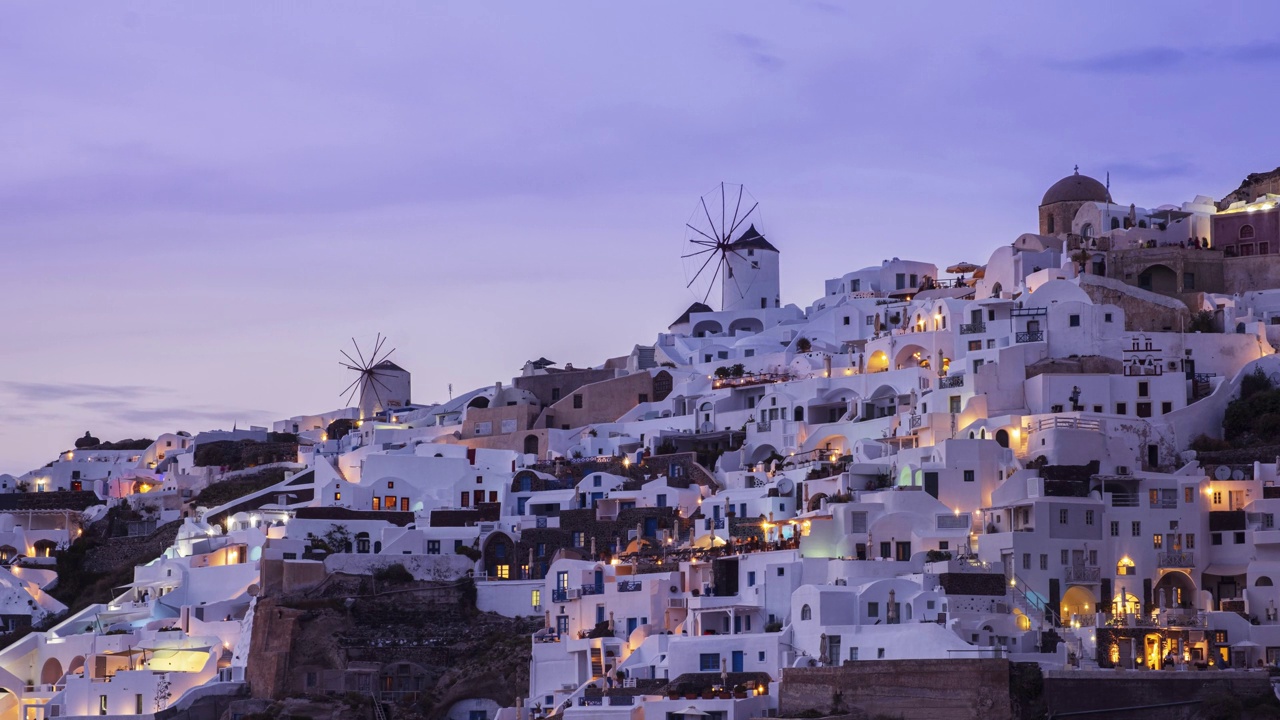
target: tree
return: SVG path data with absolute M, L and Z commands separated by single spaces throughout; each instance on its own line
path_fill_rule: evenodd
M 745 366 L 741 363 L 737 363 L 729 368 L 729 372 L 732 377 L 738 378 L 742 377 L 745 373 Z
M 796 342 L 796 348 L 797 352 L 804 353 L 809 353 L 812 347 L 809 339 L 802 337 Z
M 1213 312 L 1205 310 L 1203 310 L 1192 316 L 1188 329 L 1190 332 L 1213 333 L 1220 332 L 1217 326 Z
M 717 379 L 724 379 L 730 376 L 730 368 L 722 366 L 716 368 L 713 373 Z

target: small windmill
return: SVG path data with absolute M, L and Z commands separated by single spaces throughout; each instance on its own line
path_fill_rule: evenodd
M 353 337 L 352 341 L 356 359 L 344 350 L 340 351 L 347 361 L 339 361 L 340 365 L 359 374 L 356 378 L 340 395 L 346 398 L 347 405 L 359 393 L 359 407 L 361 419 L 373 416 L 388 408 L 384 396 L 390 399 L 392 392 L 386 381 L 398 367 L 387 361 L 395 349 L 384 351 L 382 349 L 387 339 L 381 337 L 379 332 L 372 351 L 367 358 Z

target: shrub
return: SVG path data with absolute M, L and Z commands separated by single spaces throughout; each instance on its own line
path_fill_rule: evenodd
M 1190 449 L 1199 452 L 1208 452 L 1221 451 L 1231 449 L 1231 444 L 1223 440 L 1209 437 L 1203 434 L 1194 439 L 1190 444 Z
M 396 584 L 401 584 L 413 582 L 415 580 L 413 576 L 405 567 L 402 563 L 395 563 L 375 569 L 373 573 L 373 577 L 380 582 Z
M 811 341 L 807 338 L 801 337 L 796 344 L 796 351 L 802 353 L 807 353 L 811 351 L 812 347 Z
M 482 554 L 479 549 L 472 547 L 465 546 L 457 549 L 457 554 L 465 556 L 473 562 L 477 562 L 482 558 Z
M 782 628 L 782 623 L 778 621 L 768 622 L 764 627 L 764 631 L 771 633 L 776 632 L 780 632 Z
M 1188 327 L 1188 332 L 1216 333 L 1221 331 L 1217 326 L 1213 313 L 1209 311 L 1201 311 L 1193 315 Z
M 952 555 L 949 551 L 935 550 L 929 550 L 926 555 L 926 560 L 929 562 L 935 562 L 944 561 L 952 559 Z
M 355 429 L 355 421 L 348 418 L 339 418 L 330 423 L 326 429 L 326 436 L 328 440 L 338 440 L 344 437 Z

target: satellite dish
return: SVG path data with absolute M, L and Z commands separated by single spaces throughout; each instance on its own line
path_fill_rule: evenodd
M 1237 481 L 1244 480 L 1245 478 L 1243 470 L 1237 469 L 1231 472 L 1231 479 Z
M 251 584 L 247 589 L 247 594 L 251 597 L 258 597 L 261 591 L 258 584 Z
M 1216 467 L 1214 474 L 1215 479 L 1222 481 L 1228 480 L 1231 476 L 1231 469 L 1225 465 L 1221 465 Z
M 780 495 L 790 495 L 794 489 L 794 480 L 783 476 L 777 483 L 777 488 Z

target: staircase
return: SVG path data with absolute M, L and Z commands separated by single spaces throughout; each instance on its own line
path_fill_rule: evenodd
M 590 650 L 590 657 L 592 673 L 592 678 L 598 678 L 604 676 L 603 649 L 600 647 L 592 647 Z
M 1050 606 L 1047 599 L 1030 590 L 1026 582 L 1015 573 L 1010 583 L 1010 589 L 1014 606 L 1022 611 L 1024 615 L 1034 620 L 1040 620 L 1042 627 L 1057 627 L 1059 623 L 1058 612 Z

